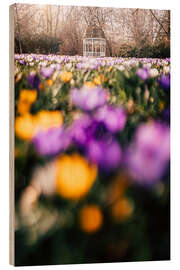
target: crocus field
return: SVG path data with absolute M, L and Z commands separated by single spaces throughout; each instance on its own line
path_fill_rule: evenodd
M 170 260 L 170 59 L 130 58 L 88 58 L 80 56 L 72 56 L 25 54 L 20 55 L 16 54 L 15 59 L 15 213 L 16 224 L 15 241 L 15 260 L 17 265 L 61 264 L 71 263 L 114 262 L 156 260 Z

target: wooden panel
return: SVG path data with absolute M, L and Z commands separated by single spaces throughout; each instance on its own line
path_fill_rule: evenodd
M 15 254 L 14 256 L 15 250 L 14 242 L 15 223 L 15 219 L 14 212 L 15 214 L 14 191 L 14 139 L 14 5 L 9 6 L 9 49 L 10 47 L 9 54 L 9 70 L 10 74 L 9 81 L 9 98 L 10 96 L 9 103 L 9 117 L 10 117 L 9 121 L 10 125 L 9 130 L 10 134 L 9 141 L 9 201 L 10 209 L 9 214 L 10 212 L 9 221 L 9 262 L 11 265 L 15 265 Z

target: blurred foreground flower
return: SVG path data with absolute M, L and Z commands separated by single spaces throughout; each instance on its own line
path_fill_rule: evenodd
M 126 160 L 129 171 L 135 180 L 140 183 L 145 185 L 152 184 L 158 180 L 162 177 L 168 164 L 170 157 L 170 128 L 167 126 L 157 122 L 150 122 L 145 124 L 141 124 L 138 128 L 136 132 L 135 139 L 133 143 L 129 148 L 127 152 Z
M 31 104 L 36 101 L 37 97 L 37 92 L 36 90 L 22 89 L 19 96 L 19 100 L 23 102 L 26 102 Z
M 49 111 L 43 110 L 39 112 L 38 111 L 37 115 L 33 116 L 35 117 L 36 125 L 36 135 L 38 131 L 45 130 L 45 131 L 51 128 L 57 128 L 61 126 L 62 126 L 63 122 L 63 118 L 61 113 L 58 111 Z
M 43 110 L 45 111 L 41 111 L 35 115 L 27 114 L 26 114 L 22 116 L 16 117 L 15 122 L 15 132 L 17 136 L 25 140 L 29 140 L 33 138 L 39 131 L 46 131 L 51 128 L 57 128 L 61 126 L 63 122 L 62 114 L 58 111 L 47 111 Z
M 159 110 L 160 112 L 164 110 L 165 106 L 165 103 L 164 102 L 160 100 L 158 104 Z
M 104 106 L 98 110 L 95 116 L 95 117 L 98 121 L 102 121 L 105 125 L 107 129 L 111 132 L 115 132 L 123 130 L 126 122 L 126 115 L 125 110 L 121 107 Z
M 83 110 L 88 111 L 90 111 L 96 109 L 101 106 L 105 104 L 107 100 L 107 91 L 100 87 L 89 88 L 84 86 L 80 89 L 73 89 L 71 92 L 71 99 L 72 103 Z
M 25 114 L 25 115 L 17 117 L 16 116 L 15 123 L 15 132 L 16 136 L 17 136 L 22 139 L 26 140 L 30 140 L 34 135 L 34 129 L 35 125 L 34 118 L 31 114 Z
M 113 170 L 118 168 L 121 162 L 122 158 L 122 152 L 119 144 L 115 139 L 111 138 L 107 139 L 109 140 L 102 139 L 102 140 L 90 140 L 87 146 L 87 155 L 90 161 L 94 162 L 98 164 L 102 170 L 106 171 Z
M 163 113 L 163 117 L 166 122 L 170 123 L 170 107 L 166 108 L 168 109 L 164 109 Z
M 90 190 L 96 178 L 97 174 L 97 166 L 93 164 L 86 161 L 83 157 L 78 154 L 66 155 L 65 154 L 54 160 L 49 162 L 44 166 L 37 167 L 34 171 L 30 185 L 31 185 L 38 195 L 43 194 L 47 196 L 52 195 L 56 193 L 63 197 L 63 198 L 73 200 L 77 200 L 85 196 Z M 31 204 L 31 197 L 27 206 Z M 22 205 L 22 209 L 23 207 L 27 207 Z
M 57 164 L 55 159 L 54 161 L 50 162 L 49 162 L 44 166 L 40 166 L 35 169 L 32 176 L 31 185 L 37 192 L 38 195 L 42 194 L 46 196 L 49 196 L 55 194 L 56 190 L 57 171 Z
M 28 81 L 30 85 L 33 89 L 36 88 L 34 89 L 39 89 L 40 82 L 40 78 L 39 78 L 38 74 L 36 74 L 35 70 L 34 72 L 30 72 L 30 74 L 28 76 Z
M 162 74 L 164 75 L 161 75 L 160 79 L 158 81 L 161 87 L 165 90 L 171 89 L 170 88 L 170 74 L 166 75 Z
M 110 204 L 110 205 L 119 199 L 123 197 L 126 191 L 131 184 L 131 182 L 129 180 L 129 175 L 125 172 L 119 172 L 114 179 L 111 179 L 111 184 L 108 189 L 108 204 Z
M 53 82 L 51 79 L 47 79 L 49 80 L 46 80 L 46 82 L 48 86 L 52 86 Z
M 41 155 L 43 155 L 50 156 L 55 155 L 62 151 L 65 151 L 68 147 L 70 143 L 70 138 L 62 127 L 58 128 L 52 128 L 46 131 L 41 131 L 37 133 L 37 134 L 33 139 L 33 143 L 37 152 Z
M 23 223 L 27 225 L 31 225 L 34 223 L 34 219 L 33 219 L 31 214 L 32 214 L 36 205 L 40 194 L 37 189 L 30 185 L 29 187 L 28 185 L 22 194 L 19 206 L 20 213 L 22 220 Z
M 61 195 L 63 197 L 67 199 L 71 199 L 75 200 L 79 199 L 87 194 L 92 186 L 96 178 L 97 174 L 97 166 L 91 163 L 88 163 L 83 157 L 78 154 L 77 154 L 70 155 L 64 155 L 59 158 L 57 165 L 57 193 Z
M 22 115 L 29 112 L 32 104 L 36 101 L 37 97 L 37 92 L 36 90 L 22 89 L 19 95 L 18 107 L 17 109 L 19 114 Z
M 125 198 L 126 197 L 118 199 L 112 206 L 112 210 L 111 208 L 113 218 L 118 222 L 121 222 L 119 223 L 126 221 L 131 215 L 133 211 L 133 206 L 131 202 L 127 199 Z
M 84 116 L 76 120 L 72 125 L 69 131 L 70 136 L 75 145 L 80 148 L 90 161 L 99 165 L 102 170 L 111 170 L 116 169 L 120 165 L 122 158 L 122 153 L 121 148 L 116 138 L 111 133 L 107 128 L 103 122 L 104 121 L 99 121 L 92 117 L 88 115 L 84 115 Z M 115 130 L 123 126 L 123 122 L 120 118 L 116 120 L 118 121 L 113 123 L 116 125 L 112 126 L 108 121 L 106 123 L 111 130 Z
M 103 217 L 102 212 L 98 205 L 86 205 L 81 209 L 79 217 L 80 226 L 83 231 L 87 233 L 93 233 L 100 229 L 100 228 L 102 225 L 103 221 Z
M 92 127 L 93 123 L 93 119 L 88 115 L 84 114 L 84 115 L 76 119 L 72 124 L 69 129 L 69 135 L 74 143 L 82 147 L 83 147 L 87 144 L 89 139 L 92 135 L 94 130 Z

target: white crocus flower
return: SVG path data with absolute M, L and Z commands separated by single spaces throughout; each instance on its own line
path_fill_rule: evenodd
M 150 70 L 150 77 L 153 78 L 158 76 L 159 74 L 158 70 L 155 68 L 151 69 Z

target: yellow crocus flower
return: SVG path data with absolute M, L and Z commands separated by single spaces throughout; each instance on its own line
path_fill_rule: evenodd
M 124 197 L 119 199 L 113 204 L 112 209 L 112 214 L 114 218 L 116 221 L 121 223 L 122 222 L 126 221 L 131 215 L 133 211 L 133 206 L 131 202 L 127 199 Z
M 76 200 L 81 198 L 86 195 L 92 186 L 96 178 L 97 174 L 97 166 L 93 164 L 87 162 L 81 155 L 77 154 L 72 154 L 74 155 L 64 155 L 60 157 L 57 163 L 57 193 L 61 195 L 63 197 L 67 199 L 69 199 Z
M 35 102 L 37 98 L 37 92 L 36 90 L 22 89 L 19 96 L 19 101 L 22 102 L 31 104 Z
M 49 80 L 46 80 L 46 82 L 48 86 L 52 86 L 53 82 L 51 79 L 47 79 Z
M 31 140 L 34 135 L 34 119 L 32 115 L 28 113 L 26 115 L 20 116 L 15 119 L 15 132 L 17 136 L 25 140 Z
M 97 231 L 102 225 L 103 221 L 103 217 L 102 212 L 98 205 L 86 205 L 81 209 L 79 217 L 80 225 L 81 228 L 84 232 L 89 233 L 93 233 Z
M 34 116 L 36 124 L 36 132 L 38 132 L 40 130 L 48 130 L 49 128 L 53 128 L 60 127 L 63 123 L 63 119 L 62 114 L 58 111 L 50 111 L 42 110 Z
M 70 80 L 72 79 L 72 73 L 70 72 L 65 71 L 66 72 L 64 72 L 61 74 L 60 75 L 61 82 L 62 81 L 67 83 L 71 81 Z
M 100 76 L 96 76 L 93 81 L 96 85 L 101 85 L 101 77 Z
M 21 116 L 16 117 L 15 122 L 15 131 L 16 135 L 22 139 L 26 140 L 30 140 L 31 139 L 41 130 L 46 131 L 51 128 L 53 128 L 60 127 L 63 123 L 63 119 L 62 114 L 58 111 L 41 111 L 35 115 L 30 115 L 32 114 L 27 113 Z
M 87 88 L 91 88 L 90 89 L 95 87 L 95 84 L 94 83 L 90 81 L 86 81 L 84 84 L 84 86 L 86 86 Z
M 36 101 L 37 97 L 37 92 L 36 90 L 22 89 L 20 93 L 19 98 L 17 110 L 20 115 L 23 115 L 29 112 L 31 108 L 31 105 Z

